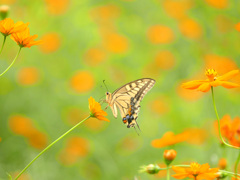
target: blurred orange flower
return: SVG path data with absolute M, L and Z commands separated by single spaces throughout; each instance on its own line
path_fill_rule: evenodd
M 208 4 L 213 7 L 220 9 L 224 9 L 228 7 L 229 5 L 229 0 L 205 0 L 207 4 Z
M 14 21 L 12 19 L 8 18 L 5 19 L 0 21 L 0 32 L 5 36 L 7 36 L 13 33 L 18 33 L 24 31 L 26 28 L 27 30 L 27 27 L 29 23 L 24 24 L 24 23 L 20 21 L 14 24 Z
M 100 120 L 109 121 L 106 117 L 103 116 L 107 116 L 107 113 L 101 109 L 101 105 L 97 102 L 96 102 L 94 98 L 90 97 L 89 99 L 89 103 L 90 115 L 92 117 L 94 117 Z
M 92 89 L 93 89 L 95 82 L 93 74 L 89 71 L 83 70 L 84 71 L 79 71 L 73 75 L 73 76 L 70 81 L 71 88 L 78 93 L 85 93 L 91 90 Z
M 66 165 L 71 165 L 75 163 L 81 158 L 87 156 L 89 153 L 89 142 L 87 139 L 79 137 L 75 136 L 77 137 L 71 137 L 71 138 L 67 140 L 66 146 L 61 152 L 59 155 L 59 158 L 62 163 Z
M 153 25 L 155 26 L 151 26 L 148 30 L 147 35 L 151 43 L 156 44 L 167 43 L 171 43 L 174 39 L 175 38 L 174 35 L 173 31 L 169 27 L 160 25 Z
M 177 179 L 182 179 L 187 177 L 190 178 L 194 178 L 195 180 L 208 179 L 213 179 L 219 176 L 218 172 L 219 170 L 219 168 L 210 168 L 209 164 L 208 163 L 201 165 L 197 163 L 191 163 L 190 166 L 190 168 L 185 168 L 174 166 L 171 168 L 177 173 L 173 175 L 172 176 Z
M 240 22 L 235 25 L 236 30 L 240 32 Z
M 34 41 L 34 39 L 35 39 L 39 36 L 37 35 L 30 36 L 30 33 L 29 28 L 26 28 L 25 30 L 21 32 L 15 33 L 12 34 L 11 37 L 21 48 L 23 47 L 27 47 L 29 48 L 34 45 L 37 45 L 42 43 L 42 41 Z
M 186 37 L 192 39 L 196 39 L 201 37 L 203 33 L 202 31 L 203 31 L 199 23 L 196 21 L 192 19 L 186 19 L 182 20 L 179 24 L 179 28 L 182 34 Z
M 240 85 L 235 83 L 230 82 L 226 81 L 236 76 L 239 72 L 239 70 L 233 70 L 221 76 L 216 76 L 218 75 L 216 71 L 213 69 L 207 69 L 205 75 L 209 78 L 205 80 L 196 80 L 188 82 L 182 84 L 182 87 L 186 89 L 192 89 L 190 90 L 196 89 L 200 91 L 205 92 L 209 91 L 211 87 L 222 86 L 226 88 L 235 88 L 240 86 Z
M 183 142 L 185 141 L 191 144 L 195 144 L 197 145 L 202 144 L 205 140 L 207 136 L 207 132 L 201 129 L 195 128 L 190 128 L 188 129 L 187 129 L 181 133 L 176 135 L 172 132 L 166 132 L 163 136 L 162 138 L 153 140 L 151 143 L 153 147 L 157 148 L 161 148 L 167 146 L 173 145 L 177 143 Z
M 235 146 L 240 147 L 240 119 L 239 117 L 235 117 L 232 121 L 231 118 L 229 115 L 225 115 L 220 121 L 220 126 L 221 132 L 223 137 L 227 139 L 230 144 Z M 216 120 L 214 125 L 216 133 L 218 130 L 218 123 Z
M 159 148 L 167 146 L 176 144 L 177 143 L 185 141 L 186 138 L 178 134 L 179 135 L 174 135 L 174 133 L 172 132 L 166 132 L 161 139 L 156 139 L 151 142 L 151 145 L 156 148 Z

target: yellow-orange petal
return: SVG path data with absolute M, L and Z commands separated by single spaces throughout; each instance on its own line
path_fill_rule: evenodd
M 207 171 L 210 167 L 208 163 L 201 165 L 201 167 L 199 169 L 200 173 L 203 173 Z
M 197 88 L 204 83 L 208 82 L 207 81 L 201 80 L 193 80 L 195 81 L 190 81 L 182 84 L 182 87 L 186 89 L 196 89 Z
M 177 173 L 185 173 L 186 172 L 185 168 L 182 167 L 172 166 L 173 171 Z
M 97 119 L 109 122 L 111 121 L 106 118 L 107 117 L 102 116 L 98 116 L 100 117 L 97 117 Z
M 234 77 L 238 74 L 239 74 L 239 70 L 235 70 L 231 71 L 223 75 L 218 77 L 217 79 L 221 81 L 229 80 L 230 79 Z
M 222 81 L 220 85 L 224 87 L 229 89 L 232 88 L 240 87 L 240 85 L 235 83 L 224 81 L 223 82 Z
M 205 92 L 209 91 L 211 87 L 210 83 L 204 83 L 198 87 L 198 90 L 204 92 Z

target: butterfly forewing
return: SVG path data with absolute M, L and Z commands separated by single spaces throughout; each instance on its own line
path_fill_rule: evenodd
M 108 102 L 112 110 L 114 117 L 117 117 L 117 107 L 119 110 L 124 123 L 127 123 L 127 127 L 133 127 L 136 123 L 136 119 L 137 119 L 140 108 L 140 103 L 143 98 L 150 89 L 154 86 L 155 82 L 155 80 L 148 78 L 142 78 L 144 79 L 139 79 L 128 83 L 116 90 L 112 93 L 111 102 Z

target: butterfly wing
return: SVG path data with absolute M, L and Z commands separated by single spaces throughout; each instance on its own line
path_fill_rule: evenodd
M 124 85 L 118 89 L 113 92 L 112 95 L 111 104 L 112 104 L 111 108 L 115 117 L 117 117 L 117 107 L 119 110 L 124 123 L 127 123 L 127 127 L 134 126 L 136 123 L 136 119 L 137 119 L 140 108 L 140 103 L 143 98 L 150 89 L 154 86 L 155 82 L 155 80 L 148 78 L 142 78 L 144 79 L 139 79 L 128 83 Z

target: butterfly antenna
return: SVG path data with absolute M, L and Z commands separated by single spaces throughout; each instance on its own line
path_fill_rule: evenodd
M 103 83 L 106 88 L 107 92 L 109 92 L 107 87 L 105 83 L 105 80 L 103 80 Z

